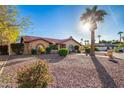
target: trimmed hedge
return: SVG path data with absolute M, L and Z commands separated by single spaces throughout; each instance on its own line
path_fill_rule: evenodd
M 58 52 L 59 55 L 62 56 L 67 56 L 69 54 L 69 50 L 65 48 L 61 48 Z
M 11 48 L 14 53 L 18 55 L 19 55 L 23 54 L 24 50 L 24 44 L 20 43 L 15 43 L 17 44 L 11 44 Z
M 42 61 L 38 61 L 38 62 L 31 64 L 27 66 L 25 66 L 19 69 L 17 73 L 17 79 L 18 87 L 23 88 L 44 88 L 48 86 L 48 84 L 52 82 L 52 77 L 48 70 L 48 64 L 46 62 Z

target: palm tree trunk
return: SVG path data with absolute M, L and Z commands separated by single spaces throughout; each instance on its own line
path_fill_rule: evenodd
M 120 43 L 121 41 L 121 33 L 120 35 Z
M 100 36 L 99 38 L 99 44 L 100 42 Z
M 91 31 L 91 47 L 90 54 L 91 56 L 95 56 L 95 32 L 93 31 Z

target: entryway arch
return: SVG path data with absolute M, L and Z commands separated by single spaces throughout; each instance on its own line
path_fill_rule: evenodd
M 39 50 L 40 48 L 44 48 L 46 47 L 42 44 L 40 43 L 36 45 L 36 49 L 38 54 L 39 54 Z

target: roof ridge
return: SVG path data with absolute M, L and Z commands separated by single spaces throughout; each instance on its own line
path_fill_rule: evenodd
M 45 39 L 50 39 L 61 40 L 65 40 L 70 38 L 60 39 L 50 37 L 46 37 L 34 36 L 24 35 L 26 36 L 21 36 L 24 37 L 33 37 Z
M 64 39 L 59 39 L 51 38 L 47 37 L 49 38 L 45 37 L 41 37 L 35 36 L 30 36 L 26 35 L 28 36 L 21 36 L 25 38 L 25 42 L 30 42 L 36 40 L 42 39 L 50 43 L 63 43 L 71 39 L 77 42 L 78 44 L 79 42 L 75 40 L 72 36 L 68 38 Z M 28 39 L 28 37 L 29 37 L 29 38 Z

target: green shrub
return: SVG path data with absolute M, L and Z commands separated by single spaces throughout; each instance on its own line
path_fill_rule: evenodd
M 58 52 L 59 55 L 62 56 L 67 56 L 69 52 L 69 50 L 65 48 L 61 48 Z
M 85 48 L 85 52 L 88 53 L 90 53 L 90 48 Z
M 120 48 L 118 47 L 113 50 L 118 53 Z
M 79 50 L 79 46 L 77 44 L 74 48 L 75 50 Z
M 116 52 L 120 52 L 120 49 L 124 47 L 124 44 L 118 44 L 118 48 L 117 46 L 114 50 Z
M 49 54 L 50 53 L 52 49 L 49 47 L 47 47 L 46 50 L 46 54 Z
M 57 45 L 49 45 L 49 48 L 51 48 L 51 50 L 58 50 L 58 49 Z
M 47 47 L 45 51 L 46 51 L 46 54 L 48 54 L 53 50 L 58 50 L 58 49 L 57 45 L 49 45 L 49 47 Z
M 19 55 L 23 54 L 24 50 L 24 44 L 20 43 L 15 43 L 17 44 L 11 44 L 11 48 L 14 53 L 18 55 Z
M 96 47 L 95 46 L 95 51 L 99 51 L 100 50 Z
M 118 48 L 120 49 L 124 47 L 124 44 L 118 44 Z
M 81 50 L 78 50 L 77 53 L 81 53 Z
M 91 45 L 85 45 L 83 46 L 85 50 L 86 49 L 88 48 L 89 50 L 90 46 Z
M 44 88 L 48 86 L 48 84 L 52 82 L 52 77 L 49 72 L 48 70 L 48 66 L 46 62 L 40 61 L 37 62 L 32 64 L 31 64 L 27 66 L 25 66 L 19 69 L 17 73 L 17 81 L 18 87 L 23 88 Z
M 31 54 L 35 55 L 36 53 L 37 55 L 37 50 L 36 49 L 32 49 L 31 52 Z
M 77 44 L 74 48 L 76 53 L 79 53 L 80 49 L 79 51 L 79 46 Z

